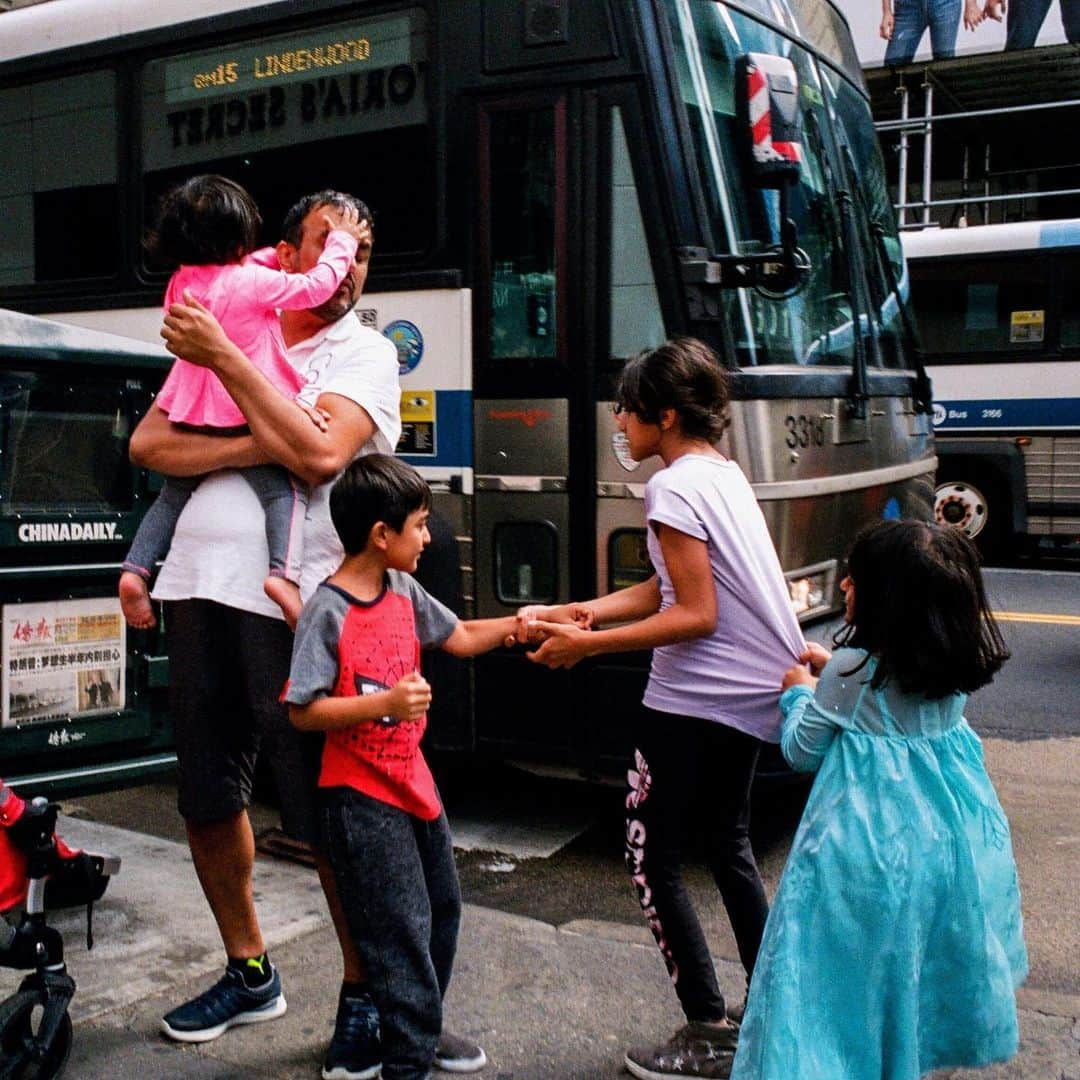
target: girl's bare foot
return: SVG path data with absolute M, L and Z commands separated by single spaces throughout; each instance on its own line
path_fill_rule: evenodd
M 144 578 L 132 571 L 123 571 L 119 581 L 119 595 L 122 611 L 128 624 L 136 629 L 149 629 L 154 627 L 156 621 L 149 594 L 148 584 Z
M 302 604 L 298 585 L 281 576 L 268 576 L 264 582 L 264 590 L 267 596 L 275 602 L 281 609 L 287 623 L 291 629 L 295 630 L 302 608 Z

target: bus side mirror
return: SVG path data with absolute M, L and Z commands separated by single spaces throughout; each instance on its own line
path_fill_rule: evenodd
M 798 80 L 793 63 L 787 58 L 761 53 L 747 53 L 738 58 L 736 66 L 736 82 L 737 114 L 749 141 L 750 157 L 757 186 L 764 188 L 783 188 L 798 181 L 801 169 L 802 151 L 798 122 Z

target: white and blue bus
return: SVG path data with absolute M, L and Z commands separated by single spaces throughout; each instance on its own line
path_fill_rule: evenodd
M 936 518 L 962 527 L 990 557 L 1007 554 L 1038 539 L 1073 541 L 1080 535 L 1080 219 L 904 232 L 903 241 L 911 283 L 911 295 L 934 388 L 934 424 L 939 465 L 935 501 Z
M 708 340 L 731 373 L 734 397 L 724 449 L 742 464 L 762 504 L 802 618 L 836 610 L 840 562 L 856 528 L 883 515 L 930 514 L 935 462 L 926 396 L 899 301 L 904 263 L 860 68 L 845 20 L 829 0 L 315 0 L 253 4 L 237 0 L 50 0 L 0 15 L 0 307 L 156 342 L 166 269 L 149 263 L 141 242 L 161 192 L 195 172 L 222 172 L 248 187 L 262 209 L 270 242 L 287 207 L 302 194 L 328 186 L 353 192 L 373 207 L 376 243 L 369 284 L 356 316 L 387 334 L 400 348 L 405 436 L 398 450 L 429 479 L 449 546 L 425 556 L 446 599 L 465 614 L 504 614 L 523 604 L 603 593 L 647 576 L 641 496 L 652 468 L 626 459 L 611 410 L 614 379 L 627 356 L 678 333 Z M 640 696 L 646 657 L 612 657 L 553 674 L 508 651 L 441 674 L 431 730 L 435 745 L 591 770 L 621 758 L 627 744 L 624 716 Z M 779 163 L 750 133 L 767 118 L 784 127 Z M 9 561 L 70 558 L 60 546 L 3 552 Z M 48 520 L 67 513 L 61 496 L 33 512 Z M 72 751 L 49 746 L 41 729 L 41 759 Z M 144 655 L 162 655 L 156 642 L 137 642 Z

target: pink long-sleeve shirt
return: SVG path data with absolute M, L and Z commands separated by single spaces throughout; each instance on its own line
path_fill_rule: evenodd
M 318 263 L 306 274 L 290 273 L 267 266 L 267 253 L 255 252 L 240 263 L 181 266 L 168 282 L 164 303 L 166 313 L 173 302 L 182 302 L 185 288 L 213 313 L 229 338 L 280 391 L 292 399 L 304 383 L 287 359 L 277 310 L 301 310 L 319 306 L 333 296 L 352 266 L 358 241 L 345 231 L 331 230 Z M 231 428 L 246 425 L 246 419 L 214 372 L 180 358 L 174 363 L 156 400 L 171 421 L 198 426 Z

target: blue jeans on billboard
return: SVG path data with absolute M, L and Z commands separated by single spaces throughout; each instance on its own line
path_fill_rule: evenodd
M 1007 11 L 1007 25 L 1006 50 L 1025 49 L 1033 47 L 1050 8 L 1051 0 L 1012 0 Z M 1066 38 L 1069 43 L 1080 43 L 1080 0 L 1060 0 L 1061 15 Z
M 951 58 L 954 54 L 963 0 L 895 0 L 893 9 L 894 21 L 892 36 L 888 43 L 884 60 L 885 66 L 898 66 L 911 63 L 925 30 L 930 29 L 932 55 L 935 60 Z

